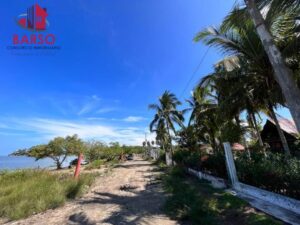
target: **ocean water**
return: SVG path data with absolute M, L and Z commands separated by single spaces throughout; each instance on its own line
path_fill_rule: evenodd
M 0 170 L 13 170 L 17 169 L 36 168 L 47 168 L 52 169 L 50 168 L 55 168 L 55 164 L 53 160 L 46 158 L 47 159 L 42 159 L 37 161 L 33 158 L 26 157 L 22 156 L 0 156 Z M 63 167 L 67 167 L 69 164 L 75 157 L 68 157 L 63 164 Z

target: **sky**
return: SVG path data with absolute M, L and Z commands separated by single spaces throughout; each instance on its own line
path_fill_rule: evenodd
M 160 95 L 166 90 L 173 92 L 183 101 L 188 98 L 193 87 L 202 77 L 212 71 L 212 65 L 221 58 L 216 49 L 210 49 L 206 55 L 207 47 L 199 43 L 194 43 L 193 38 L 196 33 L 209 26 L 218 26 L 234 4 L 234 0 L 113 0 L 39 0 L 11 0 L 2 2 L 0 10 L 0 43 L 0 155 L 6 155 L 17 149 L 29 147 L 33 145 L 45 143 L 54 137 L 77 134 L 85 140 L 95 139 L 106 142 L 117 141 L 123 144 L 141 144 L 147 132 L 149 139 L 153 138 L 148 128 L 154 112 L 148 111 L 148 104 L 157 102 Z M 56 38 L 55 46 L 60 46 L 59 50 L 38 51 L 12 50 L 6 47 L 12 45 L 12 35 L 30 35 L 35 34 L 54 34 Z M 34 32 L 26 30 L 17 25 L 16 18 L 35 2 L 47 9 L 49 25 L 46 31 Z M 203 57 L 203 60 L 197 71 L 194 72 Z

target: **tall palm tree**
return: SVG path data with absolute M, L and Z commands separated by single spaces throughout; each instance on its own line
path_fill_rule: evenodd
M 194 124 L 197 120 L 197 116 L 205 111 L 209 110 L 210 109 L 215 106 L 213 100 L 208 98 L 208 96 L 211 96 L 211 93 L 209 89 L 198 86 L 193 90 L 191 98 L 186 100 L 190 107 L 185 111 L 191 111 L 190 119 L 189 121 L 189 125 L 194 122 Z
M 166 129 L 165 125 L 162 120 L 160 121 L 158 121 L 158 122 L 155 129 L 151 129 L 153 130 L 151 131 L 156 133 L 156 142 L 162 149 L 165 153 L 165 151 L 168 147 L 169 137 L 168 138 L 168 133 Z
M 294 119 L 298 130 L 300 130 L 300 91 L 296 84 L 295 80 L 293 79 L 293 75 L 291 70 L 287 66 L 281 53 L 279 49 L 276 45 L 272 36 L 272 35 L 266 25 L 265 20 L 262 15 L 256 4 L 255 0 L 245 0 L 249 13 L 255 25 L 257 33 L 261 41 L 271 63 L 274 70 L 274 76 L 281 88 Z M 286 1 L 280 1 L 283 2 L 288 3 L 295 2 L 298 6 L 299 1 Z M 272 2 L 278 3 L 278 0 Z
M 153 121 L 150 124 L 150 131 L 152 132 L 156 130 L 157 131 L 163 131 L 165 130 L 167 134 L 167 146 L 170 147 L 170 148 L 171 160 L 173 155 L 172 137 L 171 133 L 172 131 L 175 135 L 176 133 L 175 124 L 180 125 L 178 126 L 183 126 L 184 116 L 183 118 L 183 114 L 181 111 L 177 110 L 177 107 L 182 104 L 181 103 L 174 94 L 168 91 L 165 91 L 161 97 L 159 99 L 159 104 L 150 104 L 148 108 L 156 111 Z M 166 153 L 168 153 L 169 149 L 165 149 Z M 157 135 L 161 135 L 163 132 L 161 133 L 157 133 Z
M 215 67 L 215 72 L 204 77 L 201 81 L 199 85 L 201 87 L 211 87 L 215 94 L 215 98 L 217 99 L 219 111 L 222 113 L 222 117 L 228 121 L 234 119 L 241 132 L 245 132 L 245 129 L 240 126 L 240 122 L 239 117 L 242 111 L 246 111 L 248 115 L 247 117 L 249 122 L 249 125 L 256 131 L 254 136 L 256 136 L 261 147 L 263 147 L 263 144 L 258 127 L 256 122 L 255 115 L 260 110 L 261 104 L 254 98 L 253 93 L 253 88 L 249 86 L 249 78 L 245 76 L 241 76 L 237 75 L 237 71 L 227 71 L 220 67 L 220 63 Z M 242 141 L 246 143 L 243 139 Z
M 194 40 L 198 41 L 202 40 L 206 45 L 219 47 L 224 53 L 230 55 L 219 63 L 226 71 L 225 76 L 226 77 L 231 74 L 244 80 L 240 85 L 245 91 L 245 93 L 251 94 L 251 101 L 248 101 L 248 106 L 254 105 L 250 102 L 253 102 L 255 107 L 250 107 L 250 117 L 255 127 L 255 110 L 260 110 L 263 106 L 269 110 L 279 104 L 286 105 L 283 95 L 277 81 L 274 78 L 274 71 L 257 33 L 255 31 L 255 27 L 248 16 L 243 13 L 241 9 L 235 9 L 223 22 L 219 29 L 213 28 L 206 29 L 198 34 Z M 275 29 L 286 23 L 286 19 L 279 18 L 272 14 L 271 8 L 266 15 L 270 27 L 274 27 L 277 37 L 280 37 L 284 33 L 288 33 L 291 31 L 282 28 L 280 29 Z M 290 47 L 291 43 L 278 38 L 278 42 L 285 53 L 288 52 L 289 58 L 293 58 L 294 55 L 298 55 L 297 50 L 295 51 Z M 286 142 L 278 123 L 276 123 L 278 131 L 283 143 Z M 283 144 L 286 155 L 289 155 L 289 150 L 287 145 Z M 240 99 L 243 97 L 239 94 L 236 98 Z M 277 118 L 273 116 L 275 121 Z M 294 41 L 293 37 L 291 42 Z
M 197 86 L 194 90 L 191 98 L 187 100 L 190 106 L 187 110 L 191 110 L 191 114 L 190 119 L 189 126 L 194 128 L 197 132 L 198 138 L 202 143 L 208 143 L 212 148 L 214 152 L 221 150 L 221 142 L 228 141 L 232 143 L 238 142 L 242 139 L 242 135 L 243 131 L 238 125 L 234 123 L 232 117 L 220 107 L 220 89 L 217 88 L 217 86 L 225 83 L 214 82 L 210 80 L 209 84 L 203 86 L 201 85 Z

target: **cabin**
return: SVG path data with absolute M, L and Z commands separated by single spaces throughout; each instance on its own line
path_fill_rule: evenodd
M 268 118 L 261 132 L 261 136 L 264 143 L 267 143 L 270 148 L 272 152 L 282 153 L 284 151 L 283 148 L 282 143 L 279 136 L 275 123 L 272 119 Z M 279 124 L 285 136 L 289 146 L 291 148 L 294 144 L 297 139 L 298 133 L 299 133 L 295 125 L 294 121 L 283 118 L 279 118 L 281 119 L 278 119 Z

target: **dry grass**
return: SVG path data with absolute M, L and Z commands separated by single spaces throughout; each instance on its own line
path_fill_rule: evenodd
M 94 174 L 84 174 L 76 181 L 71 175 L 67 174 L 52 173 L 46 170 L 18 170 L 20 171 L 2 172 L 0 174 L 0 217 L 14 220 L 27 217 L 34 214 L 63 205 L 68 199 L 73 199 L 83 194 L 93 182 L 94 178 Z

